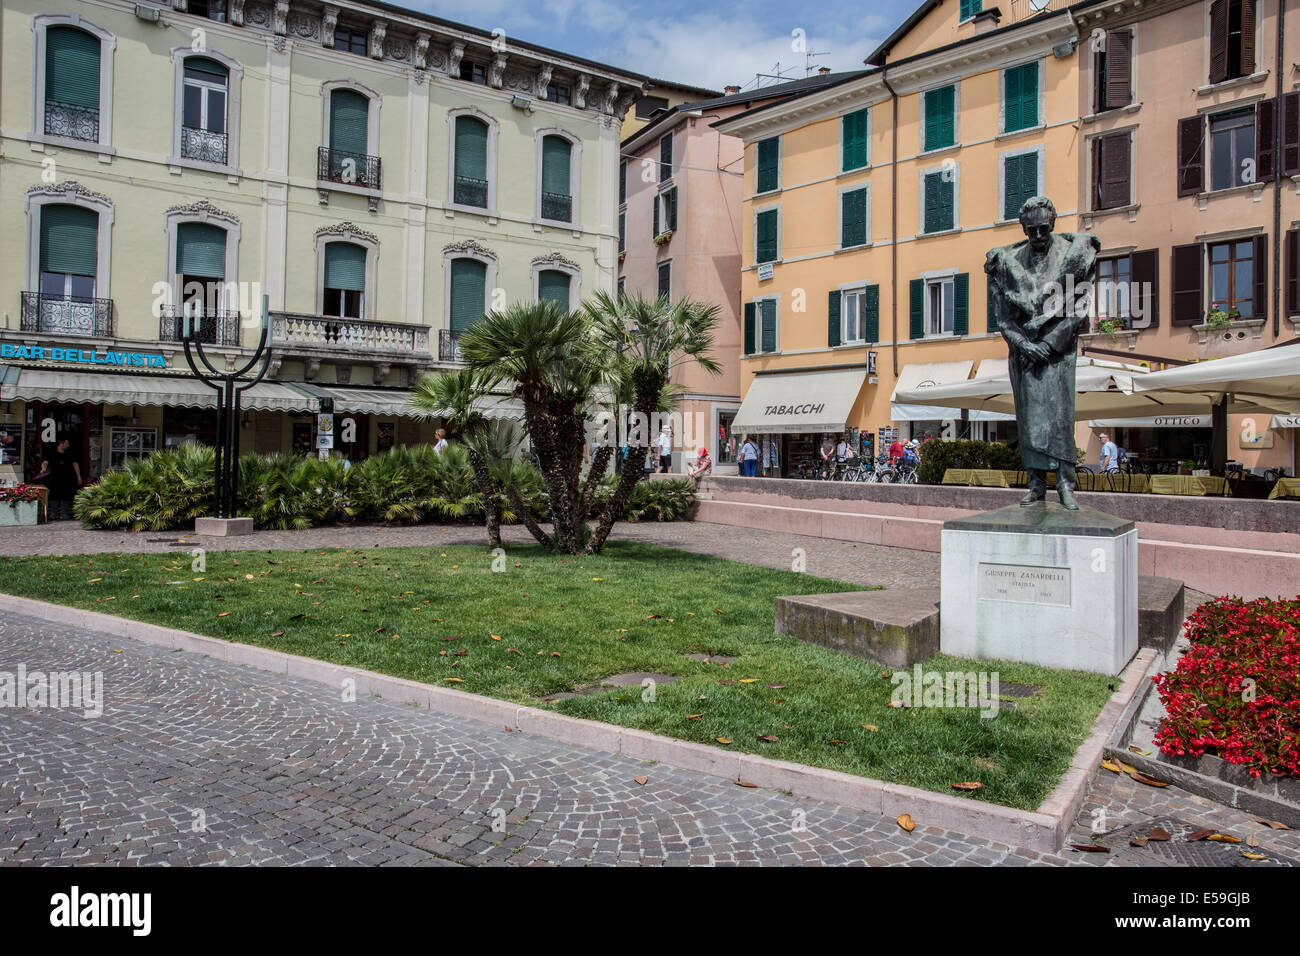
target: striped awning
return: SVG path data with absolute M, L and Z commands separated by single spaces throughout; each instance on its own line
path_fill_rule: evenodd
M 216 391 L 193 377 L 76 372 L 50 369 L 20 369 L 16 383 L 2 385 L 0 400 L 12 400 L 200 408 L 216 408 Z M 319 405 L 317 399 L 287 383 L 262 382 L 241 394 L 241 408 L 246 410 L 288 412 L 317 412 Z
M 401 417 L 424 417 L 410 408 L 412 391 L 403 389 L 370 389 L 337 387 L 332 386 L 321 389 L 334 399 L 335 414 L 368 414 Z M 488 395 L 476 402 L 475 409 L 486 417 L 521 421 L 523 417 L 523 407 L 517 400 L 495 395 Z

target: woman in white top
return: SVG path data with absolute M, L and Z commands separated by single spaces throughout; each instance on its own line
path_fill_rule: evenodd
M 437 440 L 434 447 L 434 452 L 440 452 L 447 447 L 448 443 L 446 439 L 446 433 L 444 429 L 440 428 L 436 430 L 435 435 Z

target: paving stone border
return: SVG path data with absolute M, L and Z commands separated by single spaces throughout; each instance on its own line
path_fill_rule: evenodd
M 1213 755 L 1183 758 L 1162 756 L 1157 752 L 1148 757 L 1127 750 L 1149 696 L 1158 692 L 1150 679 L 1163 670 L 1160 660 L 1152 662 L 1143 684 L 1143 690 L 1130 701 L 1106 742 L 1105 755 L 1122 760 L 1145 774 L 1170 783 L 1186 791 L 1256 816 L 1279 821 L 1300 830 L 1300 798 L 1292 796 L 1300 793 L 1300 785 L 1291 779 L 1253 778 L 1241 768 Z
M 1143 648 L 1116 681 L 1116 688 L 1057 786 L 1037 811 L 1020 810 L 825 769 L 736 752 L 565 715 L 488 697 L 92 611 L 0 593 L 0 609 L 149 644 L 200 654 L 235 664 L 339 687 L 349 678 L 357 695 L 374 695 L 452 715 L 501 725 L 561 742 L 660 763 L 890 817 L 908 813 L 918 826 L 936 826 L 1008 845 L 1052 853 L 1060 849 L 1082 805 L 1105 746 L 1126 714 L 1133 710 L 1156 652 Z

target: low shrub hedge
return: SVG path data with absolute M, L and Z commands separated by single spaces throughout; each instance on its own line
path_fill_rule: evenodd
M 1154 740 L 1165 754 L 1195 756 L 1211 752 L 1232 764 L 1243 765 L 1255 778 L 1265 773 L 1300 777 L 1300 598 L 1288 601 L 1261 599 L 1247 602 L 1235 597 L 1220 597 L 1203 605 L 1187 621 L 1186 633 L 1192 644 L 1173 670 L 1154 679 L 1167 713 Z
M 924 484 L 941 484 L 945 473 L 949 468 L 974 469 L 1015 470 L 1021 468 L 1021 459 L 1018 451 L 1005 443 L 963 439 L 955 440 L 930 439 L 920 447 L 921 466 L 918 470 L 918 480 Z
M 398 446 L 346 468 L 342 459 L 321 460 L 289 454 L 249 455 L 240 458 L 239 515 L 251 517 L 258 528 L 283 530 L 356 521 L 416 523 L 483 520 L 483 503 L 464 446 L 451 444 L 439 454 L 429 446 Z M 83 524 L 92 528 L 160 531 L 191 526 L 195 518 L 213 514 L 214 506 L 214 449 L 187 442 L 178 448 L 163 450 L 104 474 L 97 483 L 78 492 L 74 511 Z M 629 501 L 626 521 L 688 519 L 697 501 L 693 483 L 683 479 L 638 482 Z M 512 462 L 504 466 L 530 512 L 542 522 L 550 515 L 540 473 L 529 463 Z M 615 476 L 606 476 L 595 497 L 592 511 L 599 511 L 614 493 Z M 520 519 L 501 500 L 501 520 L 510 523 Z M 498 468 L 498 481 L 507 476 Z

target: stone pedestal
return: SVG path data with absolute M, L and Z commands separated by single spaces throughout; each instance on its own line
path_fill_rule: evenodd
M 249 534 L 253 532 L 253 520 L 248 517 L 225 518 L 209 517 L 196 518 L 195 533 L 199 535 L 228 536 L 233 536 Z
M 945 522 L 942 533 L 941 578 L 941 651 L 968 658 L 1020 661 L 1056 668 L 1119 674 L 1138 649 L 1138 539 L 1134 523 L 1087 507 L 1071 512 L 1050 501 L 1023 508 L 1019 505 Z

